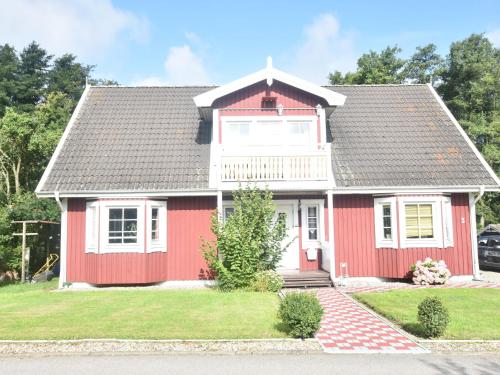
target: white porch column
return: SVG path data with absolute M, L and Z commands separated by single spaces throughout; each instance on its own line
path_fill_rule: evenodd
M 473 193 L 469 193 L 469 200 L 470 222 L 470 229 L 472 254 L 473 276 L 474 280 L 481 280 L 480 272 L 479 268 L 478 249 L 477 233 L 476 222 L 476 199 Z
M 58 287 L 63 288 L 64 284 L 67 280 L 67 232 L 68 228 L 67 213 L 68 199 L 61 199 L 61 210 L 60 233 L 60 268 L 59 283 Z
M 223 216 L 222 207 L 222 201 L 223 203 L 222 196 L 222 192 L 223 191 L 219 190 L 217 192 L 217 211 L 219 219 L 220 220 L 221 220 Z
M 334 218 L 333 209 L 333 190 L 327 190 L 327 197 L 328 219 L 328 236 L 329 240 L 328 242 L 329 246 L 330 258 L 330 277 L 333 281 L 336 277 L 336 268 L 335 257 L 334 234 L 334 221 L 333 223 Z

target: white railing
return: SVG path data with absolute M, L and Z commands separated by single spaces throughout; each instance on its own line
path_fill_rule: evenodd
M 261 155 L 242 155 L 240 151 L 237 155 L 233 154 L 222 153 L 221 158 L 220 173 L 221 181 L 227 182 L 250 181 L 297 181 L 301 180 L 316 181 L 328 180 L 328 169 L 331 164 L 329 153 L 324 150 L 315 150 L 313 151 L 301 152 L 284 155 L 265 153 Z

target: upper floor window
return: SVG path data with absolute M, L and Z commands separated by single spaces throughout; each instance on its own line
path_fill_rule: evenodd
M 222 119 L 222 142 L 226 145 L 249 145 L 253 146 L 264 145 L 280 145 L 284 144 L 299 145 L 313 144 L 317 142 L 317 127 L 315 126 L 317 119 L 313 116 L 299 116 L 295 117 L 285 116 L 256 116 L 252 117 L 234 116 L 224 116 Z

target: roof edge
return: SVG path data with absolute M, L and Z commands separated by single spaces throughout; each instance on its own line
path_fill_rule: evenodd
M 86 99 L 91 87 L 90 85 L 86 85 L 84 90 L 66 127 L 46 168 L 35 190 L 35 193 L 38 194 L 42 189 L 47 179 L 50 174 L 57 159 L 68 136 L 73 126 Z
M 455 126 L 466 142 L 473 151 L 476 156 L 480 161 L 483 166 L 493 179 L 496 183 L 499 188 L 500 186 L 500 180 L 491 167 L 484 158 L 475 145 L 458 122 L 434 88 L 429 82 L 427 86 L 444 111 Z
M 279 81 L 322 98 L 327 102 L 329 106 L 342 106 L 345 102 L 346 96 L 331 90 L 307 81 L 274 68 L 272 65 L 272 60 L 269 56 L 267 67 L 263 69 L 198 95 L 193 98 L 197 107 L 201 108 L 211 107 L 216 99 L 217 99 L 254 84 L 265 80 L 270 87 L 275 79 Z

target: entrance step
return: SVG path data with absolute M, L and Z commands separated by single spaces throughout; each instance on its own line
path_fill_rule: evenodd
M 324 271 L 308 271 L 304 272 L 286 273 L 282 275 L 284 279 L 284 288 L 309 288 L 328 287 L 332 286 L 329 273 Z

